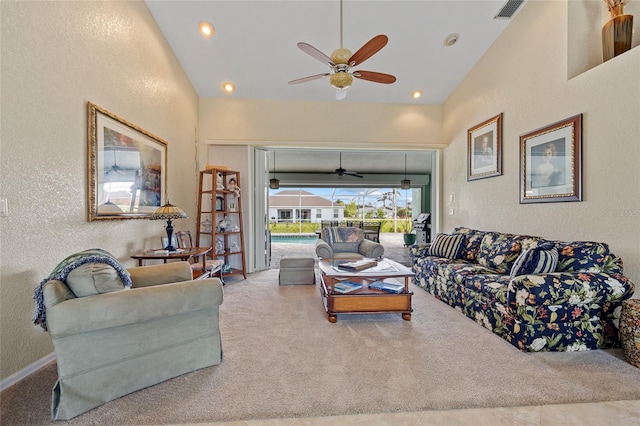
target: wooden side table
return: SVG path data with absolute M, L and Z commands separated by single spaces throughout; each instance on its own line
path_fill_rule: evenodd
M 625 358 L 630 364 L 640 368 L 640 299 L 628 299 L 623 302 L 619 328 L 621 341 Z
M 206 270 L 206 254 L 211 251 L 211 247 L 195 247 L 191 248 L 183 249 L 179 251 L 167 253 L 158 253 L 158 249 L 154 249 L 132 255 L 130 257 L 138 260 L 138 266 L 143 266 L 145 260 L 163 260 L 163 263 L 167 263 L 168 260 L 177 260 L 188 261 L 192 258 L 197 259 L 198 257 L 202 257 L 202 274 L 193 279 L 200 279 L 209 278 L 211 272 Z

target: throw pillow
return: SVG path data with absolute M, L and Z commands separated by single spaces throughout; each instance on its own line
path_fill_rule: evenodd
M 493 269 L 500 274 L 508 274 L 511 269 L 513 264 L 521 252 L 520 240 L 524 238 L 513 234 L 494 232 L 486 232 L 483 238 L 478 251 L 476 259 L 478 264 L 485 267 Z
M 456 258 L 464 237 L 462 234 L 451 235 L 445 234 L 437 234 L 434 240 L 427 251 L 429 255 L 452 259 Z
M 82 297 L 89 296 L 101 293 L 106 293 L 119 290 L 123 290 L 125 287 L 117 271 L 112 266 L 102 263 L 93 262 L 86 263 L 72 270 L 67 276 L 66 283 L 70 290 L 78 297 Z
M 359 243 L 361 239 L 359 235 L 359 228 L 351 227 L 329 227 L 323 229 L 323 238 L 327 243 L 331 245 L 335 243 L 351 243 L 355 242 Z
M 522 251 L 511 268 L 510 278 L 512 279 L 518 275 L 537 274 L 541 274 L 554 272 L 558 264 L 558 251 L 552 243 L 548 243 Z

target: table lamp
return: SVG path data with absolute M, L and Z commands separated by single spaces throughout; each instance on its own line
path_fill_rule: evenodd
M 182 209 L 167 202 L 166 204 L 160 207 L 154 211 L 150 218 L 151 220 L 166 219 L 167 223 L 166 230 L 168 238 L 168 242 L 166 247 L 164 247 L 164 250 L 172 251 L 176 251 L 176 249 L 172 244 L 173 227 L 172 220 L 175 219 L 187 218 L 186 213 Z

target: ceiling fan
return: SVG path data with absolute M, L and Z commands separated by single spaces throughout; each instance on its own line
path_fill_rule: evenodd
M 352 70 L 353 67 L 360 64 L 382 49 L 388 43 L 388 37 L 382 34 L 374 37 L 353 54 L 347 49 L 343 48 L 343 35 L 342 0 L 340 0 L 340 48 L 335 50 L 329 57 L 314 47 L 307 43 L 301 42 L 297 43 L 298 48 L 309 55 L 329 66 L 330 72 L 322 73 L 293 80 L 288 82 L 289 85 L 297 84 L 325 77 L 330 75 L 330 83 L 336 90 L 336 100 L 343 100 L 346 96 L 346 89 L 351 86 L 354 77 L 364 80 L 385 84 L 391 84 L 396 81 L 396 77 L 392 75 L 378 72 L 359 70 Z
M 346 175 L 359 178 L 363 178 L 363 175 L 361 175 L 356 172 L 347 171 L 347 170 L 342 167 L 342 154 L 340 151 L 340 167 L 334 170 L 336 171 L 324 173 L 327 174 L 337 174 L 338 176 L 339 177 L 343 177 L 341 176 Z
M 117 150 L 113 149 L 115 150 L 112 150 L 113 154 L 113 165 L 105 171 L 105 176 L 111 173 L 115 173 L 117 174 L 124 175 L 125 173 L 125 169 L 124 169 L 120 166 L 117 163 Z

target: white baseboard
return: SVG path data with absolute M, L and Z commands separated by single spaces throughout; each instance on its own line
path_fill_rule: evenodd
M 0 392 L 6 389 L 47 365 L 55 361 L 56 357 L 54 351 L 48 355 L 33 363 L 21 370 L 15 373 L 4 380 L 0 381 Z

